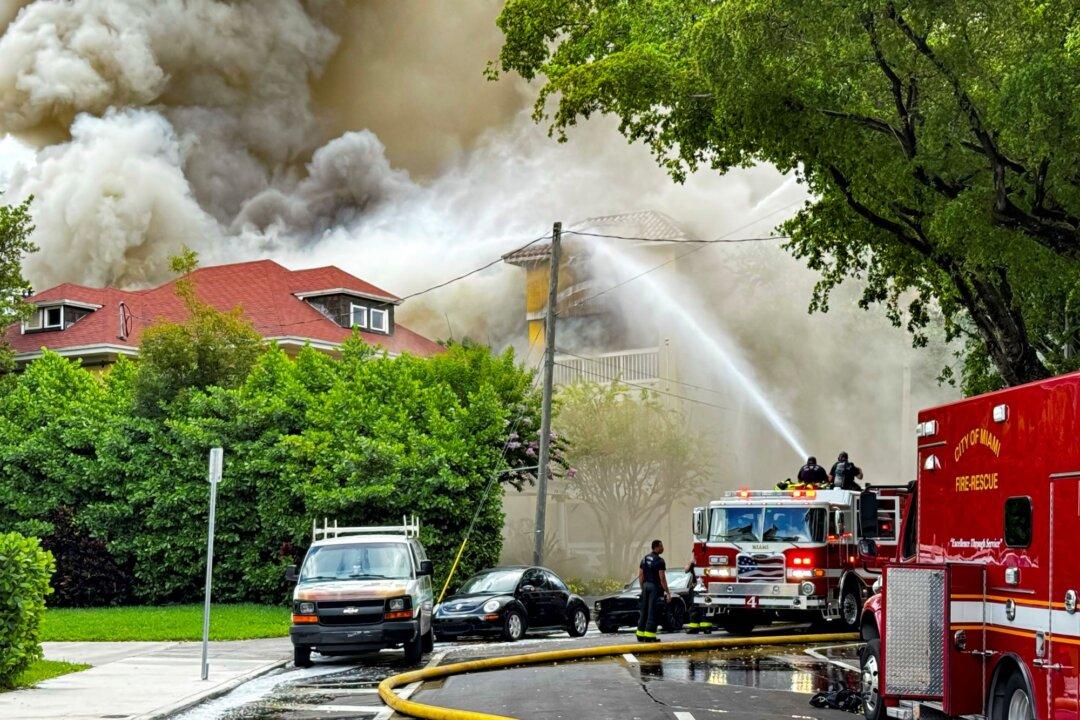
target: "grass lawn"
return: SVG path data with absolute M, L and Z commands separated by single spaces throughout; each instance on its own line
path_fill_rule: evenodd
M 40 640 L 45 641 L 194 641 L 202 639 L 202 605 L 177 605 L 177 606 L 68 609 L 48 609 L 44 615 Z M 283 606 L 269 606 L 251 604 L 211 605 L 210 640 L 233 640 L 287 636 L 290 623 L 289 609 Z
M 15 688 L 29 688 L 44 680 L 87 669 L 90 665 L 48 660 L 37 660 L 29 668 L 15 678 Z

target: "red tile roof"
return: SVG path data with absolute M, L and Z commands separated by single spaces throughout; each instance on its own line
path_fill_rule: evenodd
M 340 344 L 351 335 L 351 330 L 343 328 L 313 308 L 295 294 L 341 289 L 368 297 L 396 302 L 399 298 L 333 266 L 293 271 L 269 260 L 200 268 L 189 275 L 201 300 L 222 311 L 240 307 L 259 333 L 266 338 Z M 22 334 L 18 324 L 7 327 L 3 338 L 19 353 L 33 353 L 44 347 L 54 350 L 103 345 L 137 349 L 142 330 L 160 320 L 183 321 L 188 315 L 176 293 L 174 281 L 159 287 L 140 291 L 125 291 L 112 288 L 93 288 L 67 283 L 48 289 L 29 298 L 30 302 L 66 300 L 103 306 L 66 329 Z M 394 354 L 406 352 L 426 357 L 441 351 L 441 346 L 395 322 L 393 335 L 361 332 L 365 340 Z M 126 339 L 120 339 L 120 302 L 125 305 L 131 318 Z

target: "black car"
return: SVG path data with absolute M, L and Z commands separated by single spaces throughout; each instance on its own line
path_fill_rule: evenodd
M 468 579 L 455 594 L 436 606 L 433 618 L 433 627 L 436 639 L 448 640 L 467 635 L 500 635 L 509 642 L 521 639 L 528 630 L 549 629 L 565 629 L 573 638 L 586 634 L 590 617 L 587 605 L 580 597 L 571 593 L 564 582 L 553 572 L 542 567 L 510 566 L 487 569 Z
M 637 625 L 639 614 L 640 582 L 635 578 L 622 592 L 600 598 L 594 604 L 597 628 L 604 633 L 614 633 L 621 627 Z M 659 616 L 659 624 L 665 631 L 674 632 L 681 630 L 689 615 L 692 575 L 681 571 L 668 571 L 666 575 L 672 599 L 664 605 Z

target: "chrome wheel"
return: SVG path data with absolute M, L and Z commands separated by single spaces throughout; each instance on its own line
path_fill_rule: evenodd
M 1013 693 L 1010 699 L 1006 717 L 1010 720 L 1034 720 L 1034 711 L 1029 697 L 1025 689 L 1017 688 Z
M 519 640 L 523 635 L 523 625 L 522 620 L 519 614 L 515 612 L 516 613 L 511 613 L 507 621 L 507 628 L 508 634 L 511 640 Z
M 868 655 L 862 665 L 861 678 L 861 692 L 863 700 L 867 710 L 866 714 L 868 717 L 873 715 L 877 707 L 879 699 L 879 671 L 877 659 L 874 655 Z
M 584 635 L 587 629 L 588 621 L 585 612 L 579 609 L 575 612 L 573 621 L 575 632 L 579 635 Z
M 851 592 L 847 592 L 842 599 L 842 617 L 845 624 L 849 627 L 855 627 L 858 622 L 860 609 L 857 596 Z

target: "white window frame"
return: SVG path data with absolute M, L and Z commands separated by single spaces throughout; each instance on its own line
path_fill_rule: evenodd
M 371 330 L 389 334 L 390 330 L 389 325 L 389 310 L 382 308 L 371 308 L 369 311 L 369 326 Z M 376 326 L 375 319 L 377 316 L 382 318 L 381 326 Z
M 42 317 L 42 323 L 41 325 L 43 329 L 64 329 L 64 305 L 47 307 L 41 309 Z M 48 320 L 49 314 L 53 310 L 59 310 L 59 324 L 50 324 Z
M 368 329 L 369 308 L 364 305 L 354 304 L 350 303 L 350 327 L 358 327 L 362 329 Z M 361 310 L 363 312 L 362 317 L 362 322 L 358 323 L 356 321 L 357 310 Z

